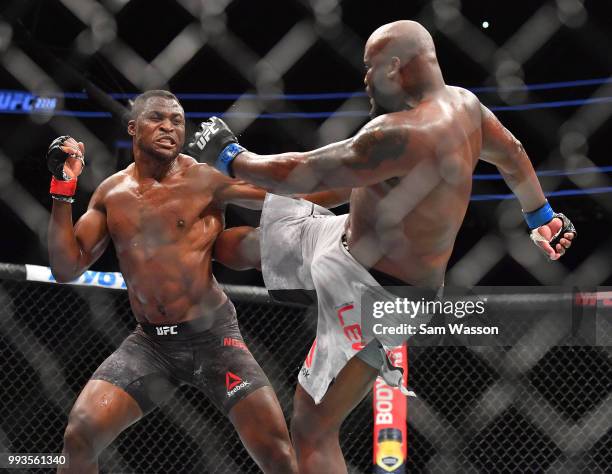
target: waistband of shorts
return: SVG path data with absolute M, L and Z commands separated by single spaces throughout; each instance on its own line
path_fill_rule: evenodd
M 236 322 L 236 315 L 234 306 L 228 297 L 225 303 L 218 307 L 214 314 L 200 317 L 191 320 L 173 324 L 171 323 L 154 324 L 143 322 L 139 322 L 138 326 L 144 333 L 157 339 L 166 341 L 173 340 L 186 339 L 199 334 L 213 333 L 216 329 L 230 325 Z

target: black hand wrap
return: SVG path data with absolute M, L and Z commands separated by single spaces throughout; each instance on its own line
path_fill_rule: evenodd
M 558 218 L 562 220 L 563 224 L 559 231 L 554 235 L 550 241 L 550 245 L 554 250 L 556 246 L 560 241 L 564 237 L 565 233 L 574 233 L 574 239 L 577 235 L 577 232 L 573 224 L 564 214 L 560 213 L 555 213 L 553 218 Z
M 237 138 L 225 122 L 217 117 L 211 117 L 208 121 L 202 122 L 199 129 L 187 146 L 188 153 L 199 161 L 213 166 L 225 174 L 233 177 L 231 166 L 232 160 L 241 152 L 246 150 L 238 144 Z
M 70 137 L 68 136 L 60 136 L 51 143 L 46 156 L 48 169 L 52 174 L 50 192 L 53 199 L 70 203 L 74 202 L 73 197 L 76 191 L 77 181 L 76 177 L 72 178 L 64 172 L 64 167 L 65 163 L 68 158 L 72 157 L 80 160 L 84 167 L 84 158 L 78 154 L 70 154 L 65 152 L 61 148 Z
M 66 159 L 71 156 L 60 148 L 65 144 L 63 143 L 71 137 L 67 136 L 59 136 L 50 145 L 46 155 L 48 169 L 56 180 L 67 181 L 71 178 L 64 173 L 64 166 Z

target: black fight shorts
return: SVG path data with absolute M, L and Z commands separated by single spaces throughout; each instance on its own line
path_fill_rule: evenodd
M 187 384 L 199 389 L 226 415 L 236 403 L 257 389 L 270 384 L 265 374 L 244 343 L 238 326 L 234 305 L 228 300 L 218 310 L 213 318 L 208 317 L 171 325 L 156 325 L 140 323 L 113 354 L 100 365 L 90 379 L 105 380 L 123 389 L 136 400 L 145 415 L 169 398 L 178 386 Z

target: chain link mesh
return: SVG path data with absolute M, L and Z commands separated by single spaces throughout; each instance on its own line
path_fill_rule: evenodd
M 411 347 L 409 381 L 419 397 L 408 401 L 409 426 L 407 472 L 447 473 L 452 472 L 574 472 L 605 473 L 612 464 L 612 366 L 609 349 L 600 347 L 554 347 L 538 355 L 524 348 Z M 59 452 L 70 406 L 97 366 L 115 349 L 134 325 L 125 291 L 24 282 L 2 281 L 0 285 L 0 357 L 3 362 L 0 377 L 3 393 L 0 403 L 0 452 Z M 198 390 L 183 386 L 167 403 L 121 434 L 100 457 L 101 472 L 116 473 L 259 473 L 230 424 Z M 299 369 L 315 334 L 315 317 L 308 308 L 242 300 L 235 300 L 244 339 L 268 375 L 287 417 L 291 415 L 293 391 Z M 371 472 L 372 412 L 369 398 L 350 415 L 343 427 L 341 442 L 351 474 Z
M 68 413 L 79 392 L 99 364 L 113 351 L 134 325 L 126 293 L 121 291 L 5 281 L 0 286 L 2 325 L 0 333 L 1 383 L 3 394 L 0 404 L 0 452 L 60 452 Z M 241 473 L 260 472 L 243 447 L 230 422 L 198 391 L 190 387 L 181 387 L 170 401 L 126 431 L 100 456 L 101 472 L 160 473 Z M 298 371 L 314 337 L 315 330 L 313 318 L 306 318 L 304 308 L 240 301 L 235 301 L 244 338 L 254 356 L 262 366 L 276 391 L 285 415 L 290 415 Z M 343 433 L 344 451 L 357 472 L 365 472 L 371 460 L 371 409 L 364 403 L 352 416 Z
M 0 79 L 2 88 L 57 99 L 57 112 L 82 112 L 95 106 L 62 93 L 75 87 L 62 68 L 40 59 L 35 50 L 48 47 L 108 90 L 137 92 L 149 88 L 170 87 L 176 92 L 239 92 L 235 97 L 185 101 L 186 111 L 222 113 L 253 150 L 261 153 L 313 148 L 349 137 L 365 123 L 368 104 L 362 92 L 314 101 L 301 100 L 284 92 L 356 91 L 361 87 L 363 45 L 369 33 L 385 22 L 408 17 L 422 23 L 433 35 L 447 81 L 468 86 L 483 84 L 476 92 L 526 145 L 545 188 L 555 199 L 555 207 L 570 216 L 582 235 L 570 254 L 555 265 L 544 265 L 526 236 L 517 203 L 509 200 L 472 202 L 446 277 L 448 284 L 605 285 L 612 277 L 610 174 L 606 171 L 612 92 L 608 3 L 571 0 L 512 3 L 439 0 L 428 2 L 355 2 L 332 0 L 276 1 L 263 12 L 259 3 L 245 0 L 165 0 L 159 3 L 165 15 L 150 19 L 151 2 L 136 0 L 48 0 L 4 2 L 0 16 Z M 612 463 L 612 351 L 608 348 L 553 348 L 543 352 L 445 347 L 410 349 L 410 380 L 420 398 L 410 401 L 408 472 L 608 472 Z M 58 452 L 69 409 L 92 372 L 134 327 L 124 292 L 0 281 L 0 383 L 0 452 Z M 110 120 L 59 113 L 8 114 L 0 116 L 0 212 L 7 231 L 0 235 L 2 261 L 47 263 L 48 175 L 41 156 L 52 137 L 69 133 L 85 142 L 91 159 L 79 183 L 75 216 L 82 214 L 91 193 L 101 181 L 131 160 Z M 127 431 L 103 453 L 100 462 L 104 472 L 258 472 L 230 426 L 197 391 L 184 387 L 165 405 Z M 305 309 L 238 300 L 237 307 L 244 337 L 273 384 L 287 417 L 298 370 L 315 333 L 315 320 Z M 371 407 L 367 400 L 347 419 L 341 439 L 351 472 L 371 471 Z M 500 181 L 475 180 L 475 194 L 508 192 Z M 20 22 L 36 33 L 37 48 L 29 48 L 18 28 Z M 583 80 L 590 74 L 600 79 L 570 86 L 529 83 Z M 227 222 L 250 220 L 247 212 L 231 209 Z M 478 23 L 488 16 L 499 19 L 489 35 Z M 247 282 L 220 269 L 218 280 Z M 117 263 L 108 254 L 98 264 L 107 269 Z M 597 172 L 571 172 L 598 167 Z

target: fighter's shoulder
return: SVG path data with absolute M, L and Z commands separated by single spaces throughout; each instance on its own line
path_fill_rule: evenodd
M 352 147 L 359 156 L 375 156 L 381 153 L 387 154 L 391 152 L 396 155 L 402 155 L 406 147 L 411 141 L 412 131 L 412 127 L 406 120 L 402 118 L 400 113 L 392 113 L 378 116 L 369 121 L 350 141 Z
M 475 103 L 480 104 L 480 101 L 476 95 L 471 91 L 467 89 L 457 86 L 446 86 L 447 90 L 451 91 L 453 93 L 457 94 L 463 99 L 467 101 Z
M 192 157 L 188 155 L 181 154 L 181 163 L 183 168 L 183 172 L 187 175 L 209 176 L 213 176 L 217 175 L 224 176 L 213 167 L 205 163 L 201 163 L 196 160 Z
M 464 109 L 468 111 L 475 119 L 480 120 L 482 113 L 484 107 L 479 98 L 471 91 L 461 87 L 455 86 L 447 86 L 448 90 L 455 94 L 459 99 L 460 104 L 463 105 Z
M 127 168 L 119 171 L 106 178 L 98 185 L 93 194 L 90 201 L 90 206 L 104 210 L 108 196 L 114 191 L 120 188 L 124 182 L 128 179 L 128 174 L 127 170 L 131 167 L 128 166 Z
M 200 163 L 188 155 L 181 155 L 184 168 L 183 172 L 186 177 L 196 179 L 200 182 L 204 182 L 208 185 L 220 185 L 230 183 L 235 181 L 226 176 L 213 167 L 205 163 Z
M 364 125 L 360 131 L 361 134 L 372 134 L 377 135 L 381 133 L 386 134 L 405 131 L 413 126 L 413 125 L 418 123 L 407 116 L 407 112 L 396 112 L 381 115 L 374 118 Z
M 113 190 L 120 186 L 128 180 L 130 176 L 130 170 L 134 165 L 132 164 L 124 169 L 116 172 L 105 179 L 100 183 L 96 189 L 95 193 L 100 197 L 104 197 Z

